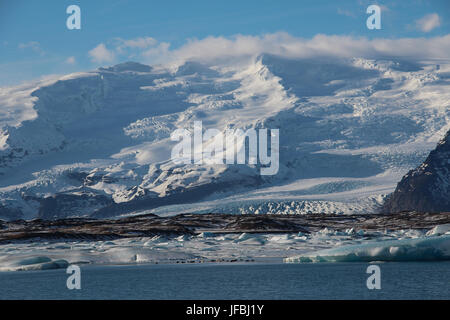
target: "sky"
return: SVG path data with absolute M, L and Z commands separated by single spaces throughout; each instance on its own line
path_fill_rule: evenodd
M 9 86 L 54 74 L 63 74 L 89 70 L 130 60 L 150 64 L 166 63 L 170 59 L 188 58 L 192 56 L 207 59 L 224 53 L 243 54 L 265 51 L 274 53 L 301 54 L 328 51 L 343 55 L 367 55 L 370 50 L 383 54 L 420 55 L 422 49 L 425 56 L 444 55 L 450 51 L 450 0 L 377 1 L 363 0 L 238 0 L 219 1 L 215 0 L 166 0 L 162 1 L 144 0 L 0 0 L 0 86 Z M 65 24 L 69 15 L 65 12 L 69 5 L 78 5 L 81 10 L 81 29 L 69 30 Z M 367 6 L 377 4 L 381 9 L 381 29 L 368 30 L 366 20 L 371 15 L 366 13 Z

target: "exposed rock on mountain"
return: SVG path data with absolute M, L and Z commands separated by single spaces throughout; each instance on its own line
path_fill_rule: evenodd
M 98 219 L 82 218 L 47 220 L 36 219 L 31 221 L 21 220 L 9 222 L 0 221 L 0 243 L 7 243 L 32 239 L 36 241 L 41 240 L 99 240 L 161 236 L 171 238 L 183 235 L 198 235 L 202 233 L 216 234 L 251 233 L 257 234 L 296 233 L 300 232 L 306 234 L 322 230 L 345 231 L 350 234 L 357 232 L 353 230 L 364 230 L 368 233 L 387 230 L 427 229 L 440 225 L 440 229 L 450 222 L 450 213 L 442 214 L 407 212 L 396 215 L 384 214 L 336 215 L 240 215 L 218 214 L 183 214 L 167 217 L 162 217 L 151 214 L 141 215 L 118 219 Z M 435 227 L 430 233 L 438 231 Z
M 412 210 L 423 212 L 439 212 L 450 211 L 450 130 L 444 137 L 423 163 L 415 169 L 408 172 L 398 184 L 396 190 L 388 199 L 384 207 L 385 211 L 392 212 L 396 212 Z

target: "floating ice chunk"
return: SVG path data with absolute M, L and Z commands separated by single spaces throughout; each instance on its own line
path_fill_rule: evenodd
M 225 236 L 220 236 L 215 239 L 215 240 L 220 241 L 231 241 L 235 239 L 231 236 L 227 235 Z
M 436 236 L 440 235 L 445 234 L 450 231 L 450 224 L 445 224 L 441 225 L 438 225 L 433 228 L 434 229 L 429 230 L 426 234 L 426 236 Z
M 147 240 L 144 244 L 145 245 L 151 245 L 151 243 L 167 242 L 168 239 L 162 236 L 155 236 Z
M 65 245 L 57 245 L 52 248 L 56 249 L 71 249 L 71 246 Z
M 219 249 L 212 247 L 208 247 L 200 249 L 202 251 L 215 251 Z
M 351 235 L 355 233 L 354 228 L 352 228 L 345 230 L 345 232 L 346 234 Z
M 44 263 L 49 262 L 52 260 L 48 257 L 44 256 L 37 256 L 35 257 L 25 258 L 25 259 L 17 261 L 15 264 L 18 266 L 21 266 L 30 265 Z
M 260 239 L 262 238 L 255 236 L 257 237 L 252 237 L 247 239 L 240 242 L 240 244 L 249 245 L 264 245 L 266 241 L 264 239 Z
M 189 236 L 185 235 L 182 235 L 180 236 L 174 239 L 176 239 L 176 240 L 181 242 L 186 241 L 190 240 L 189 239 Z
M 198 237 L 203 238 L 207 238 L 216 236 L 213 234 L 215 233 L 208 232 L 203 232 L 199 234 Z
M 154 242 L 150 240 L 148 241 L 147 241 L 142 245 L 145 246 L 150 246 L 154 245 Z
M 270 243 L 271 242 L 282 243 L 288 243 L 292 242 L 291 238 L 289 234 L 284 234 L 280 235 L 276 235 L 269 238 Z
M 276 235 L 271 237 L 270 240 L 273 241 L 288 240 L 292 237 L 288 234 L 283 234 L 279 235 Z
M 246 240 L 251 238 L 252 236 L 251 234 L 247 233 L 243 233 L 241 234 L 240 234 L 238 238 L 234 241 L 237 242 L 238 242 Z
M 327 228 L 324 228 L 319 231 L 318 232 L 319 234 L 326 235 L 334 235 L 334 231 L 331 230 Z
M 105 249 L 109 248 L 116 245 L 114 244 L 116 243 L 109 241 L 105 241 L 107 242 L 101 242 L 99 246 L 98 244 L 98 248 L 101 249 Z
M 416 238 L 421 237 L 425 234 L 422 231 L 418 230 L 410 229 L 406 229 L 408 230 L 400 230 L 400 233 L 407 238 Z
M 153 261 L 151 260 L 146 256 L 143 254 L 136 254 L 131 257 L 131 262 L 141 263 L 145 263 Z
M 413 239 L 394 240 L 382 241 L 376 241 L 360 244 L 343 246 L 314 252 L 286 258 L 284 261 L 288 263 L 321 262 L 368 262 L 376 260 L 379 261 L 423 261 L 450 260 L 450 235 L 444 235 L 439 237 L 425 237 Z
M 297 236 L 295 239 L 294 237 L 295 241 L 300 242 L 305 242 L 309 239 L 308 238 L 307 236 Z
M 60 260 L 54 260 L 48 263 L 44 264 L 47 268 L 52 269 L 66 268 L 69 266 L 69 262 L 63 259 L 58 259 Z
M 13 263 L 8 266 L 1 268 L 4 271 L 18 271 L 41 270 L 56 269 L 63 268 L 67 268 L 69 264 L 68 261 L 61 259 L 57 260 L 53 260 L 48 257 L 44 256 L 38 256 L 36 257 L 32 257 L 20 260 Z

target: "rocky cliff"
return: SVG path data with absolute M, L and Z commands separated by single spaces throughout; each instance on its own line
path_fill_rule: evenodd
M 437 146 L 429 155 L 423 163 L 415 169 L 408 172 L 398 184 L 395 191 L 387 200 L 384 209 L 388 212 L 397 212 L 411 210 L 425 212 L 425 211 L 436 212 L 450 211 L 450 131 L 448 131 L 443 139 L 439 142 Z

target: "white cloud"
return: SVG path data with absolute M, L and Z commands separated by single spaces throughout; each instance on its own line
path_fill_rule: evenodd
M 328 35 L 319 34 L 310 39 L 298 38 L 282 32 L 259 36 L 237 35 L 230 37 L 209 37 L 202 39 L 192 39 L 179 48 L 171 49 L 169 43 L 165 42 L 159 43 L 155 40 L 138 41 L 122 40 L 119 45 L 110 50 L 102 43 L 90 52 L 91 57 L 98 62 L 112 62 L 117 57 L 121 60 L 133 60 L 148 64 L 178 64 L 188 60 L 199 61 L 205 63 L 227 62 L 231 60 L 234 64 L 240 59 L 245 59 L 266 53 L 295 58 L 325 57 L 340 58 L 360 57 L 365 58 L 384 58 L 393 57 L 416 60 L 439 59 L 450 59 L 450 35 L 430 38 L 370 39 L 363 37 Z M 125 43 L 133 46 L 134 50 L 120 50 L 118 46 Z
M 185 45 L 178 49 L 165 53 L 166 59 L 171 60 L 200 60 L 205 61 L 230 57 L 249 56 L 267 53 L 290 57 L 306 58 L 319 56 L 342 57 L 363 57 L 367 58 L 398 57 L 416 59 L 450 59 L 450 35 L 431 38 L 411 38 L 389 39 L 380 38 L 371 40 L 363 37 L 357 38 L 349 36 L 331 36 L 319 34 L 311 39 L 306 39 L 294 37 L 286 33 L 277 33 L 261 36 L 250 36 L 238 35 L 231 38 L 217 37 L 210 37 L 200 40 L 191 40 Z
M 348 10 L 339 8 L 338 7 L 337 12 L 339 15 L 343 15 L 349 17 L 355 17 L 355 14 L 352 12 Z
M 65 63 L 73 65 L 77 62 L 76 61 L 75 57 L 71 56 L 72 57 L 68 57 L 65 61 Z
M 386 5 L 379 4 L 380 8 L 382 13 L 389 12 L 390 12 L 389 6 L 388 8 Z
M 147 60 L 152 61 L 150 62 L 157 63 L 164 62 L 169 55 L 170 57 L 170 43 L 164 42 L 162 42 L 158 44 L 158 45 L 148 49 L 146 51 L 142 52 L 142 56 Z
M 106 48 L 106 46 L 102 43 L 98 45 L 93 49 L 88 52 L 88 53 L 91 58 L 92 62 L 102 63 L 106 62 L 107 63 L 113 62 L 115 60 L 115 56 L 114 52 Z
M 157 44 L 157 40 L 151 37 L 140 37 L 135 39 L 125 40 L 117 37 L 117 41 L 120 43 L 119 47 L 128 48 L 138 48 L 143 49 Z
M 140 38 L 130 39 L 115 38 L 113 42 L 115 52 L 116 52 L 120 55 L 133 54 L 133 52 L 146 49 L 153 46 L 157 45 L 158 41 L 151 37 L 138 37 Z
M 167 43 L 160 43 L 155 39 L 151 37 L 137 37 L 139 38 L 129 39 L 116 38 L 109 42 L 109 50 L 104 43 L 101 43 L 88 52 L 93 62 L 102 63 L 109 63 L 114 61 L 118 57 L 134 60 L 139 59 L 139 56 L 151 57 L 155 57 L 164 55 L 164 52 L 168 50 L 169 44 Z
M 423 32 L 429 32 L 436 28 L 437 27 L 439 27 L 441 23 L 439 15 L 435 13 L 431 13 L 433 14 L 428 14 L 423 17 L 420 19 L 416 20 L 416 25 L 417 29 Z
M 18 45 L 19 49 L 28 49 L 28 48 L 41 55 L 44 55 L 45 53 L 43 49 L 41 47 L 40 43 L 36 41 L 32 41 L 25 43 L 21 43 Z

